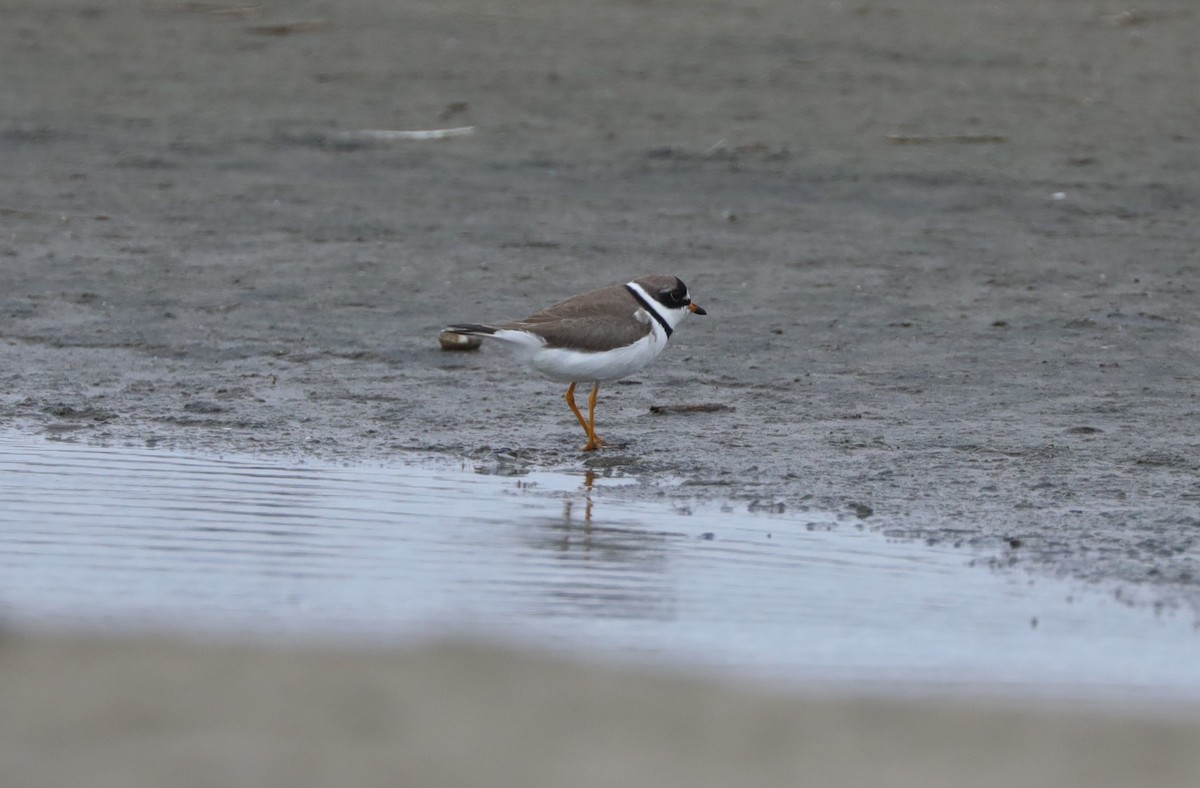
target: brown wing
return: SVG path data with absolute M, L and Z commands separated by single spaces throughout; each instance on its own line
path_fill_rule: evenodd
M 631 311 L 630 317 L 617 323 L 606 317 L 587 317 L 559 320 L 521 327 L 545 339 L 549 346 L 590 352 L 603 351 L 631 344 L 650 333 L 650 326 L 634 318 Z
M 622 284 L 595 290 L 574 296 L 538 312 L 522 320 L 502 324 L 499 328 L 525 330 L 542 337 L 550 346 L 586 351 L 602 351 L 634 343 L 651 332 L 649 322 L 634 316 L 641 307 Z

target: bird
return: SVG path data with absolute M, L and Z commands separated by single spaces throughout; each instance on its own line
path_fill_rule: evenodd
M 645 367 L 658 356 L 681 321 L 690 314 L 707 315 L 706 310 L 692 302 L 688 287 L 676 276 L 656 274 L 637 277 L 630 281 L 577 294 L 522 319 L 495 324 L 461 323 L 447 326 L 448 333 L 499 340 L 514 349 L 518 357 L 550 380 L 569 383 L 564 398 L 588 438 L 581 451 L 592 452 L 606 444 L 595 432 L 595 410 L 600 383 L 625 377 Z M 586 420 L 573 397 L 579 383 L 592 383 Z

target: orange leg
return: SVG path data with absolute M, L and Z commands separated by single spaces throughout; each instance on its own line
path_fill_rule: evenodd
M 595 431 L 594 420 L 594 415 L 599 386 L 599 382 L 595 382 L 588 399 L 589 406 L 588 417 L 588 423 L 591 442 L 598 446 L 603 446 L 606 442 L 597 435 Z
M 599 448 L 600 443 L 590 425 L 584 418 L 577 406 L 574 399 L 574 392 L 576 383 L 572 382 L 568 388 L 565 395 L 565 399 L 568 405 L 588 436 L 588 443 L 580 450 L 587 451 L 592 451 Z M 594 409 L 594 390 L 592 396 L 589 400 Z

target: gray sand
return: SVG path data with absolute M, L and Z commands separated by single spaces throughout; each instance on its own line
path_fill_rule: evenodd
M 1194 788 L 1200 772 L 1200 721 L 1179 716 L 1158 718 L 1136 712 L 1050 704 L 797 696 L 687 677 L 631 673 L 476 646 L 442 645 L 388 654 L 148 642 L 128 643 L 20 638 L 0 641 L 0 776 L 4 785 L 24 788 L 182 786 L 439 786 L 510 786 L 518 788 L 797 786 L 928 788 L 1040 788 L 1047 786 Z

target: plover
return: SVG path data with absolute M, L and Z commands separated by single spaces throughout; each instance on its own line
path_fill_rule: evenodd
M 520 357 L 540 373 L 553 380 L 569 383 L 565 396 L 568 405 L 588 436 L 583 451 L 595 450 L 606 443 L 595 433 L 594 412 L 600 383 L 624 377 L 644 367 L 659 355 L 678 324 L 690 313 L 705 315 L 707 311 L 692 302 L 687 286 L 676 276 L 646 275 L 625 283 L 578 294 L 522 319 L 493 325 L 466 323 L 447 326 L 447 331 L 462 335 L 494 338 L 512 346 Z M 593 384 L 588 400 L 588 419 L 584 418 L 574 399 L 576 384 L 589 382 Z

